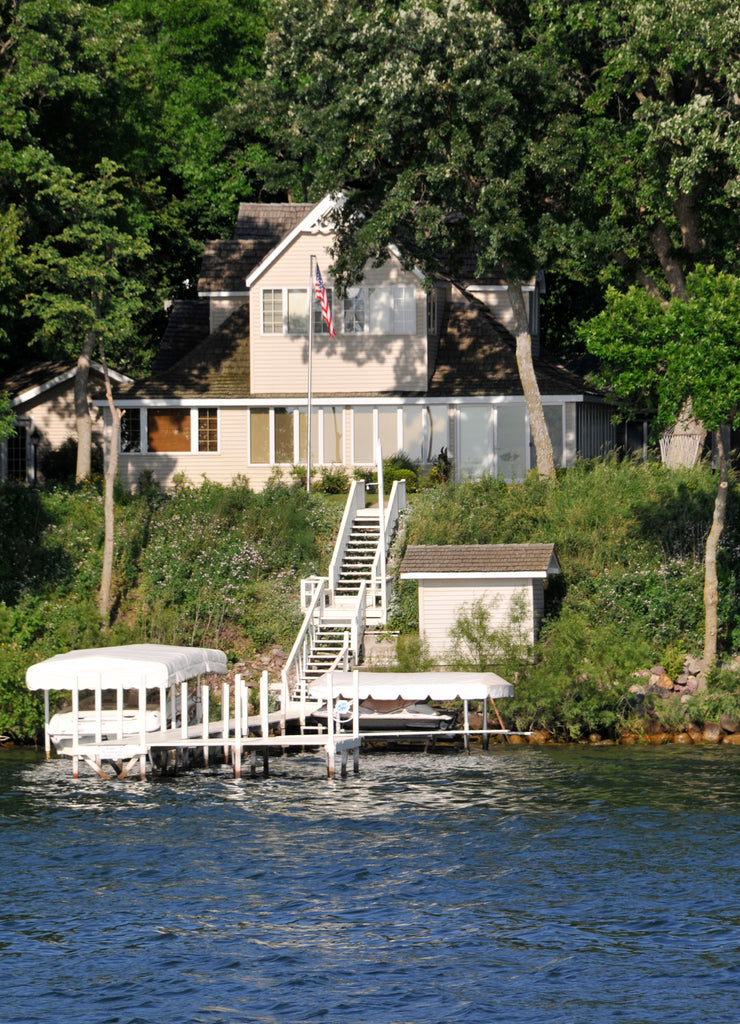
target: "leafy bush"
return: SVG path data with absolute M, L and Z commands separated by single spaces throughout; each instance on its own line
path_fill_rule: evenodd
M 74 483 L 76 474 L 77 456 L 77 442 L 72 438 L 67 438 L 57 449 L 53 448 L 41 453 L 39 457 L 39 470 L 46 482 Z M 102 476 L 104 471 L 103 451 L 99 445 L 93 444 L 91 450 L 91 475 Z
M 349 489 L 349 477 L 345 467 L 339 466 L 324 466 L 320 467 L 318 479 L 315 486 L 317 491 L 328 494 L 338 494 L 347 492 Z
M 400 672 L 424 672 L 433 670 L 436 666 L 436 660 L 431 656 L 427 642 L 417 633 L 410 632 L 399 635 L 396 645 L 396 664 L 393 669 Z
M 518 674 L 530 654 L 529 645 L 523 631 L 526 615 L 525 598 L 521 595 L 512 602 L 506 626 L 495 626 L 493 622 L 494 614 L 498 601 L 486 601 L 478 599 L 463 607 L 450 630 L 452 649 L 446 660 L 452 671 L 493 671 L 508 677 Z

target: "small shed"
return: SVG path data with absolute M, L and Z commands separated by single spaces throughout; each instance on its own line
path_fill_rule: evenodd
M 418 581 L 419 628 L 433 656 L 440 657 L 448 652 L 452 643 L 450 631 L 461 613 L 480 600 L 489 608 L 493 628 L 506 628 L 511 625 L 513 612 L 523 608 L 524 618 L 519 627 L 523 640 L 534 642 L 544 613 L 544 590 L 547 577 L 560 573 L 560 567 L 553 544 L 537 543 L 532 544 L 460 545 L 438 546 L 409 546 L 402 563 L 400 578 Z

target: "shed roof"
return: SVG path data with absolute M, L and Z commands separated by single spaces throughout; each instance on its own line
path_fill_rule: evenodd
M 533 544 L 458 545 L 409 546 L 407 550 L 401 568 L 401 579 L 450 578 L 540 578 L 561 572 L 553 544 L 537 543 Z

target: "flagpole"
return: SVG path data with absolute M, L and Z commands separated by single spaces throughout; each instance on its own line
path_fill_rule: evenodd
M 311 455 L 312 433 L 311 425 L 312 417 L 312 362 L 313 340 L 313 296 L 314 258 L 312 254 L 310 261 L 308 296 L 308 364 L 307 387 L 307 493 L 310 493 L 311 483 Z

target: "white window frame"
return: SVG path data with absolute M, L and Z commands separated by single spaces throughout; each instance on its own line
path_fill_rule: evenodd
M 282 288 L 263 288 L 261 291 L 261 327 L 263 335 L 268 335 L 281 334 L 285 333 L 286 303 Z M 281 305 L 278 318 L 275 308 L 268 309 L 268 304 L 265 300 L 269 294 L 274 300 L 274 296 L 280 295 L 280 301 Z M 270 318 L 269 325 L 266 314 L 269 314 Z M 280 330 L 275 326 L 278 322 L 280 325 Z
M 221 433 L 222 429 L 221 420 L 221 408 L 209 406 L 198 406 L 189 408 L 190 420 L 190 451 L 169 452 L 152 452 L 148 446 L 148 406 L 126 408 L 127 412 L 138 411 L 140 422 L 140 449 L 125 451 L 121 448 L 119 435 L 119 456 L 159 455 L 172 454 L 176 456 L 198 455 L 207 456 L 212 456 L 220 454 Z M 199 411 L 206 408 L 216 412 L 217 445 L 215 451 L 199 450 Z M 181 406 L 151 406 L 158 411 L 182 409 Z
M 301 417 L 307 417 L 307 410 L 305 406 L 276 405 L 268 407 L 269 455 L 269 462 L 252 462 L 251 457 L 251 414 L 257 411 L 265 411 L 265 407 L 253 407 L 249 409 L 247 448 L 249 459 L 249 465 L 261 466 L 282 465 L 305 465 L 306 461 L 301 458 Z M 275 431 L 276 413 L 277 409 L 284 410 L 291 414 L 293 437 L 293 459 L 289 462 L 277 462 L 276 457 L 276 435 Z M 318 454 L 311 460 L 313 465 L 343 465 L 344 462 L 327 461 L 325 457 L 324 432 L 325 410 L 334 406 L 314 405 L 311 413 L 318 413 L 318 437 L 312 437 L 312 448 L 316 448 Z M 345 443 L 344 418 L 345 406 L 340 406 L 342 425 L 342 449 Z
M 291 286 L 267 288 L 261 289 L 261 321 L 262 333 L 265 337 L 279 335 L 297 337 L 307 337 L 309 332 L 308 319 L 303 330 L 291 330 L 290 297 L 301 292 L 306 297 L 307 316 L 313 316 L 313 327 L 314 335 L 328 335 L 328 326 L 323 318 L 320 305 L 312 288 L 310 292 L 310 304 L 309 300 L 309 289 Z M 266 307 L 265 298 L 268 293 L 272 295 L 279 293 L 281 297 L 280 322 L 282 326 L 278 330 L 276 316 L 268 327 L 266 320 Z M 334 289 L 326 286 L 326 291 L 333 319 L 335 315 L 334 302 Z
M 349 334 L 398 335 L 409 336 L 417 333 L 416 313 L 416 289 L 414 285 L 360 285 L 355 287 L 362 291 L 354 293 L 361 298 L 364 318 L 362 325 L 355 317 L 351 321 L 346 315 L 346 299 L 343 303 L 343 333 Z

